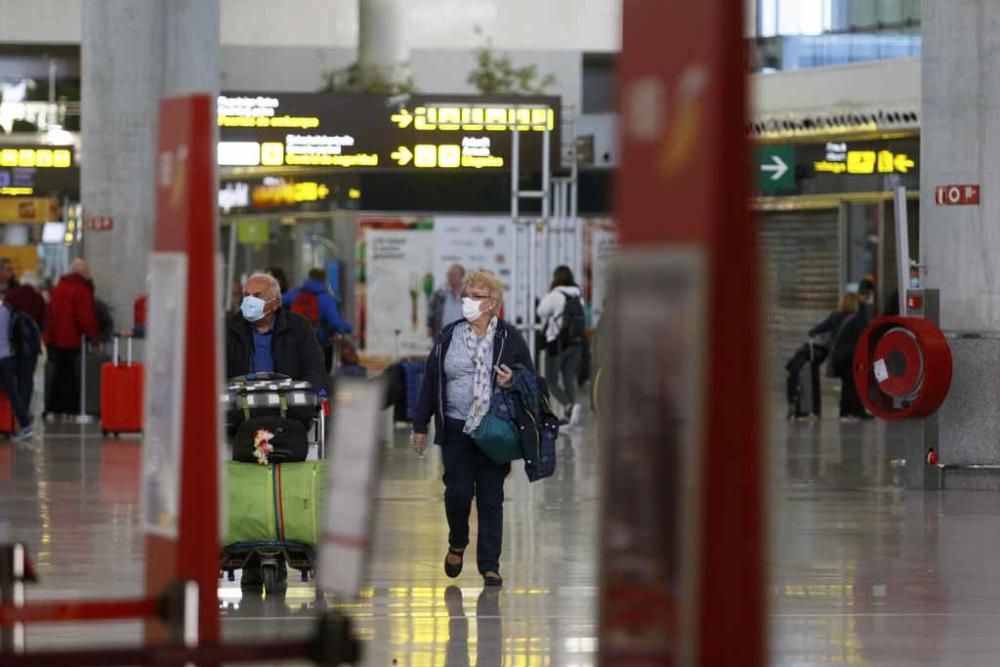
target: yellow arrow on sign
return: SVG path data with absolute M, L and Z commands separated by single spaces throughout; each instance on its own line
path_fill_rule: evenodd
M 407 147 L 403 146 L 399 146 L 398 149 L 390 154 L 391 159 L 396 160 L 400 166 L 404 166 L 410 163 L 413 157 L 412 151 Z
M 408 127 L 413 121 L 413 116 L 406 108 L 400 110 L 400 112 L 390 116 L 391 121 L 395 123 L 402 129 Z

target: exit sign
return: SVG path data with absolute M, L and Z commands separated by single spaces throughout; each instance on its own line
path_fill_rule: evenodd
M 943 185 L 935 187 L 935 203 L 940 206 L 976 205 L 980 205 L 980 185 L 976 184 L 957 184 L 955 185 Z

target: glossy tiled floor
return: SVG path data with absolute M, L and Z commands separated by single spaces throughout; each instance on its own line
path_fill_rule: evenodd
M 881 424 L 792 423 L 774 420 L 768 447 L 771 504 L 770 603 L 772 662 L 777 665 L 997 665 L 1000 659 L 1000 496 L 987 492 L 905 493 L 900 486 L 901 442 Z M 445 534 L 437 453 L 419 460 L 400 442 L 386 448 L 385 475 L 378 494 L 377 527 L 370 586 L 353 609 L 366 645 L 366 665 L 591 665 L 596 657 L 594 557 L 597 534 L 597 472 L 593 443 L 583 434 L 562 444 L 560 470 L 555 478 L 530 487 L 517 468 L 508 483 L 503 592 L 483 594 L 479 578 L 471 572 L 453 583 L 441 571 Z M 104 441 L 99 435 L 66 426 L 54 429 L 31 446 L 0 443 L 0 539 L 18 538 L 30 543 L 44 581 L 29 592 L 32 599 L 129 595 L 139 593 L 143 543 L 137 532 L 139 453 L 137 441 Z M 224 630 L 229 639 L 307 634 L 316 602 L 309 586 L 295 583 L 284 599 L 242 600 L 238 586 L 221 584 Z M 29 631 L 30 647 L 136 642 L 141 634 L 134 623 L 100 627 L 43 627 Z

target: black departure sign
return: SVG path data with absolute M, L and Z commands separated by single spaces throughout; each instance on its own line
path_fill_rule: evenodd
M 520 168 L 526 171 L 541 169 L 543 136 L 547 128 L 550 138 L 550 164 L 558 166 L 560 153 L 560 98 L 547 96 L 515 96 L 493 97 L 453 95 L 419 95 L 391 97 L 363 94 L 308 93 L 225 93 L 218 98 L 219 164 L 224 167 L 319 167 L 335 169 L 392 169 L 490 171 L 510 170 L 513 128 L 520 129 Z

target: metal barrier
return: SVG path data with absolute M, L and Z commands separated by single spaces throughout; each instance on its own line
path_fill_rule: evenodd
M 22 542 L 0 546 L 0 662 L 6 667 L 39 667 L 137 665 L 154 665 L 158 666 L 252 662 L 271 659 L 305 659 L 323 667 L 357 663 L 360 658 L 360 645 L 354 637 L 350 619 L 339 612 L 329 611 L 318 618 L 314 637 L 310 640 L 248 643 L 242 642 L 238 645 L 200 644 L 198 634 L 198 585 L 194 582 L 177 582 L 163 596 L 156 598 L 80 601 L 49 601 L 26 604 L 24 584 L 38 580 Z M 159 619 L 168 625 L 170 644 L 147 647 L 25 652 L 25 624 L 72 622 L 98 622 Z

